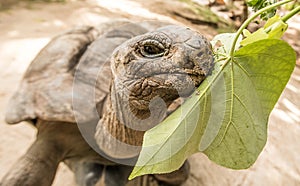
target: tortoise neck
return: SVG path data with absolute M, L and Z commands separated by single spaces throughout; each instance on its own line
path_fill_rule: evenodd
M 140 152 L 143 140 L 143 136 L 146 130 L 147 130 L 158 124 L 166 115 L 165 103 L 159 99 L 155 99 L 150 106 L 150 110 L 141 110 L 134 108 L 132 108 L 130 103 L 129 94 L 125 93 L 121 91 L 115 91 L 120 89 L 112 83 L 111 88 L 110 94 L 107 98 L 103 112 L 103 114 L 97 126 L 95 138 L 97 143 L 101 150 L 105 152 L 108 155 L 114 158 L 131 158 L 137 156 Z M 162 102 L 165 105 L 161 105 Z
M 97 126 L 96 131 L 95 138 L 99 148 L 109 156 L 113 158 L 121 159 L 128 158 L 132 158 L 137 156 L 140 152 L 143 140 L 144 131 L 135 130 L 130 128 L 125 125 L 119 120 L 115 110 L 112 105 L 111 97 L 109 96 L 106 101 L 104 111 L 103 109 L 103 114 Z
M 108 107 L 104 113 L 103 117 L 102 118 L 103 123 L 106 127 L 105 128 L 111 135 L 120 141 L 127 144 L 137 146 L 141 146 L 142 144 L 143 137 L 144 131 L 136 130 L 128 126 L 122 122 L 121 121 L 118 116 L 115 109 L 113 109 L 111 100 L 110 97 L 107 101 Z

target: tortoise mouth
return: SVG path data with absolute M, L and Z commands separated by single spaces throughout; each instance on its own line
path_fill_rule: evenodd
M 180 75 L 198 76 L 203 76 L 204 74 L 200 71 L 193 69 L 188 68 L 184 69 L 181 69 L 177 68 L 179 69 L 167 70 L 169 71 L 156 72 L 152 73 L 149 77 L 155 77 L 155 76 L 159 77 L 161 75 L 165 75 L 165 74 L 173 76 Z
M 184 70 L 180 70 L 171 72 L 161 72 L 153 73 L 149 75 L 142 77 L 137 77 L 133 80 L 131 82 L 132 85 L 128 86 L 131 93 L 131 95 L 140 95 L 142 91 L 148 88 L 153 89 L 161 88 L 168 89 L 176 88 L 180 90 L 186 87 L 185 85 L 194 84 L 196 88 L 201 83 L 197 83 L 194 79 L 196 78 L 200 79 L 204 79 L 204 75 L 193 71 L 194 70 Z M 142 94 L 145 96 L 148 94 Z
M 181 95 L 181 94 L 182 90 L 193 85 L 194 88 L 198 87 L 203 80 L 205 79 L 206 75 L 201 69 L 197 68 L 187 68 L 183 69 L 181 68 L 178 68 L 174 69 L 166 70 L 162 69 L 161 71 L 157 71 L 150 73 L 142 75 L 138 74 L 138 73 L 132 76 L 134 77 L 131 82 L 131 85 L 128 86 L 129 90 L 132 94 L 130 95 L 140 95 L 142 90 L 146 90 L 147 86 L 151 86 L 151 88 L 162 87 L 160 88 L 170 89 L 174 88 L 177 89 L 179 94 Z M 183 97 L 185 94 L 182 95 Z
M 205 77 L 205 76 L 200 74 L 193 71 L 188 72 L 185 70 L 181 70 L 170 73 L 171 72 L 154 73 L 150 76 L 137 79 L 134 82 L 131 86 L 128 86 L 129 96 L 129 103 L 131 110 L 142 111 L 149 111 L 149 105 L 152 100 L 158 97 L 162 99 L 166 104 L 168 106 L 175 100 L 179 97 L 188 97 L 192 93 Z

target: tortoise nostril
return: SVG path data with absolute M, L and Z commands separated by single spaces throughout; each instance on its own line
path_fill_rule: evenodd
M 188 56 L 187 59 L 183 65 L 182 68 L 185 69 L 193 69 L 195 66 L 194 61 L 190 59 L 189 58 Z
M 201 52 L 198 52 L 197 56 L 200 57 L 203 55 L 203 51 L 199 51 Z

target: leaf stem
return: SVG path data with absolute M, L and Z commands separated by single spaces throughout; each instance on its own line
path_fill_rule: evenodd
M 257 17 L 262 13 L 266 11 L 277 7 L 290 2 L 294 0 L 285 0 L 283 1 L 278 2 L 274 4 L 273 4 L 261 9 L 255 13 L 244 22 L 238 30 L 232 44 L 230 51 L 230 57 L 232 60 L 234 52 L 237 41 L 239 37 L 242 33 L 243 30 Z M 294 10 L 297 9 L 296 7 Z
M 286 15 L 282 17 L 282 21 L 285 22 L 289 19 L 296 14 L 300 12 L 300 6 L 298 6 L 295 8 L 287 14 Z

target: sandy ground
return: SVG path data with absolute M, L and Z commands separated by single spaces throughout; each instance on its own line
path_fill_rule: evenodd
M 26 4 L 17 6 L 0 13 L 0 117 L 0 180 L 11 166 L 26 150 L 34 140 L 36 131 L 33 127 L 25 123 L 11 126 L 5 124 L 4 119 L 5 108 L 9 98 L 16 89 L 23 74 L 30 62 L 41 48 L 55 35 L 76 25 L 87 24 L 98 24 L 114 18 L 129 18 L 135 21 L 147 19 L 157 19 L 177 23 L 169 14 L 156 13 L 151 10 L 149 3 L 143 6 L 139 5 L 140 1 L 118 0 L 109 1 L 103 0 L 99 0 L 96 2 L 74 2 L 63 4 L 49 3 L 51 4 Z M 276 106 L 271 115 L 269 123 L 269 133 L 267 145 L 259 157 L 257 161 L 249 170 L 237 171 L 229 170 L 216 165 L 208 160 L 203 154 L 197 154 L 191 157 L 192 165 L 192 174 L 186 184 L 186 186 L 201 185 L 300 185 L 300 166 L 296 166 L 300 161 L 300 139 L 300 68 L 296 67 L 291 79 L 279 102 Z M 53 185 L 56 186 L 69 186 L 74 185 L 72 174 L 65 165 L 61 164 Z M 292 44 L 295 49 L 300 53 L 300 48 L 298 43 L 300 39 L 300 21 L 299 16 L 294 21 L 285 38 Z M 217 32 L 211 30 L 207 30 L 206 26 L 195 27 L 210 33 L 209 38 Z

